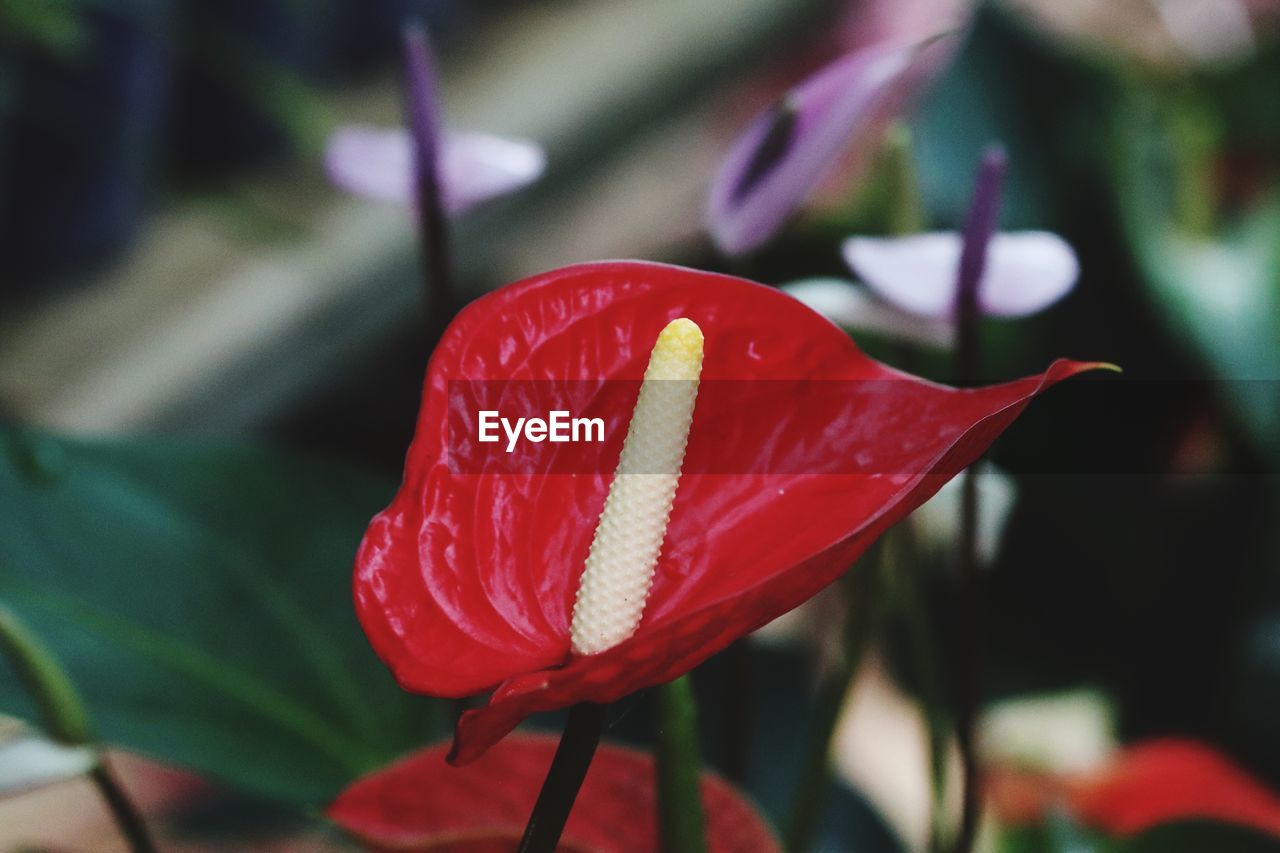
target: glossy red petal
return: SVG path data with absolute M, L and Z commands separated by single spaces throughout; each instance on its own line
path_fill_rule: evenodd
M 555 737 L 522 735 L 510 738 L 464 769 L 452 767 L 445 762 L 446 745 L 429 748 L 362 778 L 345 790 L 326 811 L 330 819 L 368 844 L 397 849 L 513 850 L 522 832 L 556 748 Z M 593 853 L 647 853 L 659 849 L 653 763 L 648 754 L 603 743 L 593 761 L 564 832 L 561 848 Z M 718 777 L 704 772 L 701 785 L 710 850 L 714 853 L 769 853 L 780 849 L 770 830 L 748 801 Z
M 458 760 L 474 759 L 530 712 L 587 701 L 606 702 L 676 677 L 737 638 L 805 600 L 844 571 L 880 532 L 919 505 L 985 449 L 1036 393 L 1089 366 L 1061 361 L 1039 376 L 985 389 L 955 390 L 907 377 L 864 356 L 839 329 L 785 293 L 738 279 L 655 264 L 620 262 L 578 266 L 531 278 L 475 302 L 453 322 L 431 362 L 422 412 L 400 493 L 372 523 L 358 557 L 355 581 L 356 610 L 375 648 L 408 690 L 455 697 L 501 685 L 488 708 L 466 714 L 459 727 Z M 613 470 L 551 475 L 452 472 L 448 445 L 450 380 L 639 380 L 660 328 L 680 315 L 698 322 L 706 337 L 703 380 L 679 488 L 648 605 L 636 635 L 603 655 L 569 659 L 570 608 Z M 811 406 L 783 398 L 734 409 L 744 398 L 716 389 L 716 380 L 752 381 L 751 388 L 792 388 L 776 379 L 829 381 L 828 393 Z M 636 396 L 600 386 L 591 410 L 625 426 Z M 599 452 L 616 460 L 621 430 Z M 488 460 L 471 458 L 472 470 L 490 471 Z
M 1126 748 L 1100 775 L 1072 783 L 1071 805 L 1081 821 L 1118 835 L 1135 834 L 1165 822 L 1193 819 L 1209 819 L 1251 827 L 1280 837 L 1280 797 L 1212 747 L 1190 740 L 1162 739 Z

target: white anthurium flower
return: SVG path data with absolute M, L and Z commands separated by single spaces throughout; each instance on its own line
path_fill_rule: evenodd
M 949 348 L 953 345 L 954 331 L 952 324 L 944 321 L 926 319 L 905 313 L 877 298 L 852 282 L 835 278 L 813 278 L 784 285 L 780 288 L 847 331 L 873 333 L 934 348 Z
M 1055 774 L 1082 773 L 1097 770 L 1117 748 L 1115 708 L 1106 695 L 1097 690 L 1081 689 L 1071 691 L 1005 700 L 990 706 L 983 714 L 978 733 L 979 750 L 987 763 L 1033 768 Z
M 340 126 L 330 137 L 325 152 L 325 168 L 333 184 L 352 193 L 379 200 L 403 204 L 440 204 L 446 214 L 456 215 L 493 198 L 516 191 L 540 178 L 546 163 L 545 151 L 529 140 L 503 138 L 489 133 L 445 131 L 436 65 L 425 26 L 412 22 L 404 30 L 407 126 L 402 128 L 355 125 Z M 423 191 L 439 194 L 426 200 L 418 198 Z
M 1168 71 L 1203 65 L 1213 66 L 1245 60 L 1255 52 L 1258 41 L 1274 28 L 1277 12 L 1274 0 L 1071 0 L 1002 0 L 1003 5 L 1053 40 L 1073 50 L 1096 55 L 1122 57 Z
M 979 563 L 985 566 L 993 562 L 997 554 L 1009 517 L 1016 502 L 1017 492 L 1015 482 L 991 463 L 982 463 L 975 469 L 977 478 L 978 515 L 975 547 Z M 957 477 L 950 481 L 932 498 L 912 514 L 911 520 L 924 546 L 941 551 L 952 549 L 959 537 L 963 478 Z
M 750 635 L 753 641 L 763 646 L 778 648 L 799 647 L 817 655 L 817 671 L 825 671 L 839 654 L 845 621 L 850 608 L 847 590 L 841 584 L 832 584 L 798 607 L 776 618 Z
M 832 740 L 830 757 L 834 775 L 862 795 L 894 832 L 906 851 L 928 851 L 933 798 L 927 723 L 919 702 L 907 695 L 888 673 L 878 651 L 873 650 L 865 659 L 846 698 Z M 958 818 L 961 806 L 961 759 L 953 738 L 947 738 L 943 808 L 949 825 Z
M 95 748 L 83 745 L 75 746 L 60 744 L 24 727 L 15 725 L 12 729 L 0 733 L 0 795 L 28 790 L 78 777 L 92 770 L 99 760 Z
M 487 201 L 515 191 L 538 180 L 545 167 L 546 159 L 543 149 L 531 141 L 478 132 L 448 131 L 443 134 L 440 158 L 441 189 L 446 212 L 459 214 Z M 328 177 L 337 186 L 354 194 L 381 201 L 409 205 L 415 197 L 414 176 L 414 143 L 407 129 L 362 125 L 350 125 L 335 130 L 328 143 L 325 160 Z
M 883 300 L 914 316 L 937 320 L 949 320 L 955 313 L 958 273 L 963 237 L 957 232 L 934 232 L 897 237 L 852 237 L 843 244 L 844 259 L 859 278 Z M 1060 237 L 1047 231 L 998 232 L 989 243 L 987 261 L 978 292 L 979 309 L 987 316 L 1008 318 L 1028 316 L 1043 310 L 1070 293 L 1079 276 L 1079 263 L 1072 248 Z
M 1254 27 L 1246 3 L 1238 0 L 1152 0 L 1161 22 L 1173 41 L 1187 58 L 1195 62 L 1210 64 L 1225 62 L 1252 54 L 1256 46 Z
M 886 671 L 880 652 L 873 650 L 867 657 L 844 702 L 831 745 L 832 768 L 836 776 L 859 792 L 878 811 L 908 851 L 928 851 L 932 802 L 927 724 L 919 703 L 905 693 Z M 978 724 L 978 747 L 985 765 L 1031 766 L 1049 773 L 1087 772 L 1101 766 L 1116 747 L 1114 707 L 1104 694 L 1088 689 L 1002 701 L 985 710 Z M 948 825 L 958 820 L 962 800 L 961 761 L 954 738 L 947 738 L 943 810 Z M 977 850 L 995 850 L 995 828 L 989 814 L 980 828 Z

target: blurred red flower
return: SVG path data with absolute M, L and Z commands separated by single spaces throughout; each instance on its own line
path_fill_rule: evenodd
M 1097 772 L 1057 776 L 1005 768 L 992 771 L 989 783 L 993 807 L 1004 822 L 1017 825 L 1038 823 L 1050 807 L 1063 803 L 1078 822 L 1116 836 L 1134 835 L 1172 821 L 1206 819 L 1249 827 L 1280 837 L 1280 797 L 1212 747 L 1189 739 L 1167 738 L 1138 743 L 1121 751 Z
M 1182 819 L 1205 818 L 1253 827 L 1280 836 L 1280 798 L 1218 751 L 1195 741 L 1169 738 L 1137 744 L 1121 752 L 1101 774 L 1071 784 L 1073 808 L 1081 821 L 1119 835 L 1134 834 L 1164 822 Z
M 546 735 L 520 735 L 511 737 L 465 768 L 452 768 L 445 762 L 446 744 L 424 749 L 353 783 L 329 807 L 326 815 L 340 826 L 371 846 L 401 850 L 510 851 L 517 845 L 557 745 L 557 739 Z M 645 853 L 660 849 L 653 759 L 637 750 L 602 744 L 586 777 L 558 849 L 583 853 Z M 702 773 L 701 792 L 707 819 L 707 837 L 710 853 L 770 853 L 781 849 L 768 827 L 746 798 L 712 773 Z
M 910 377 L 869 359 L 833 324 L 783 292 L 742 280 L 669 266 L 632 262 L 608 262 L 571 267 L 531 278 L 479 299 L 454 319 L 431 360 L 416 435 L 408 455 L 403 485 L 390 506 L 372 521 L 358 554 L 354 583 L 357 613 L 372 644 L 406 690 L 454 698 L 498 687 L 486 707 L 462 715 L 451 760 L 462 764 L 481 755 L 529 714 L 586 702 L 605 703 L 678 677 L 738 638 L 800 604 L 842 574 L 883 531 L 916 508 L 979 455 L 1045 387 L 1091 366 L 1061 360 L 1040 375 L 988 388 L 956 390 Z M 702 380 L 677 493 L 642 621 L 631 638 L 597 655 L 571 655 L 570 628 L 574 598 L 652 345 L 665 325 L 678 316 L 692 319 L 706 334 Z M 512 469 L 500 445 L 463 446 L 456 435 L 464 407 L 456 391 L 470 380 L 516 380 L 505 397 L 532 409 L 546 403 L 531 386 L 573 380 L 577 403 L 604 417 L 612 431 L 597 449 L 538 443 L 540 470 L 556 470 L 567 453 L 597 453 L 599 463 L 555 475 Z M 800 381 L 822 384 L 822 392 L 803 396 Z

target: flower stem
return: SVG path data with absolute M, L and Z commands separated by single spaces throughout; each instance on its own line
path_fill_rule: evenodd
M 975 547 L 977 500 L 975 473 L 972 467 L 962 473 L 961 521 L 959 547 L 959 592 L 957 604 L 961 622 L 958 650 L 958 690 L 955 715 L 956 736 L 961 760 L 963 793 L 961 823 L 955 846 L 956 853 L 970 853 L 975 842 L 981 808 L 980 797 L 981 779 L 975 740 L 976 719 L 980 702 L 980 657 L 982 645 L 980 638 L 982 618 Z
M 895 604 L 905 623 L 911 664 L 920 695 L 926 726 L 929 774 L 931 781 L 930 852 L 942 850 L 944 800 L 946 781 L 949 722 L 946 718 L 946 706 L 940 673 L 935 663 L 936 640 L 920 575 L 922 556 L 912 528 L 908 525 L 900 525 L 890 533 L 896 549 L 885 579 L 893 581 Z
M 847 580 L 845 586 L 849 600 L 839 661 L 819 691 L 799 783 L 793 794 L 790 816 L 786 833 L 786 849 L 792 853 L 803 853 L 812 847 L 827 803 L 832 777 L 831 742 L 847 697 L 878 627 L 874 605 L 879 594 L 880 576 L 884 565 L 885 555 L 882 545 L 865 569 Z
M 963 474 L 958 562 L 960 631 L 957 640 L 957 685 L 954 719 L 962 766 L 963 796 L 961 824 L 954 847 L 955 853 L 970 853 L 975 842 L 981 809 L 980 794 L 981 781 L 974 735 L 980 697 L 981 620 L 976 550 L 977 492 L 972 465 Z M 956 329 L 957 338 L 956 373 L 960 381 L 976 381 L 980 368 L 980 287 L 986 263 L 988 247 L 997 228 L 1003 179 L 1008 162 L 1003 148 L 994 145 L 985 152 L 978 174 L 964 233 L 957 286 Z
M 88 717 L 81 699 L 70 678 L 52 653 L 40 640 L 12 611 L 0 605 L 0 654 L 10 661 L 20 681 L 36 703 L 44 730 L 55 740 L 65 745 L 81 745 L 89 742 Z
M 745 785 L 748 776 L 754 713 L 753 681 L 754 657 L 748 638 L 744 637 L 733 642 L 723 654 L 726 666 L 726 701 L 721 715 L 723 728 L 722 769 L 727 779 L 738 785 Z
M 438 77 L 426 27 L 418 20 L 405 25 L 404 34 L 406 93 L 406 110 L 413 146 L 416 203 L 419 215 L 419 236 L 423 267 L 425 307 L 428 313 L 428 326 L 433 338 L 438 338 L 451 319 L 457 307 L 453 283 L 448 220 L 444 205 L 440 166 L 442 141 L 441 112 Z
M 1211 108 L 1189 83 L 1174 98 L 1174 108 L 1168 111 L 1168 130 L 1173 153 L 1174 215 L 1181 230 L 1193 236 L 1206 236 L 1212 234 L 1218 214 L 1219 192 L 1215 156 L 1221 145 L 1221 136 Z
M 530 817 L 518 849 L 519 853 L 553 853 L 556 847 L 596 750 L 603 726 L 604 706 L 582 702 L 570 709 L 563 735 Z
M 1006 155 L 1000 146 L 991 146 L 985 153 L 978 175 L 963 235 L 962 251 L 959 265 L 955 317 L 957 344 L 955 367 L 958 381 L 969 382 L 976 380 L 980 355 L 979 327 L 981 318 L 979 290 L 985 269 L 988 247 L 997 228 L 1003 177 L 1006 169 Z
M 33 632 L 11 611 L 0 605 L 0 655 L 9 660 L 26 690 L 36 702 L 44 730 L 55 740 L 66 745 L 85 745 L 91 742 L 88 715 L 73 682 L 54 655 Z M 133 853 L 153 853 L 157 850 L 138 811 L 113 776 L 103 756 L 99 755 L 97 764 L 89 776 L 104 798 L 121 832 Z
M 659 726 L 657 734 L 657 770 L 659 818 L 663 853 L 704 853 L 706 846 L 703 809 L 700 786 L 700 765 L 697 732 L 697 705 L 689 675 L 685 675 L 657 688 Z
M 438 339 L 453 317 L 458 307 L 455 295 L 448 220 L 442 205 L 436 176 L 433 172 L 422 181 L 418 195 L 420 202 L 420 246 L 423 266 L 425 303 L 432 340 Z
M 141 815 L 112 772 L 105 757 L 100 757 L 98 765 L 90 772 L 90 777 L 109 809 L 122 835 L 127 840 L 131 853 L 157 853 L 157 848 L 146 827 Z
M 905 124 L 898 122 L 890 128 L 883 151 L 884 163 L 883 167 L 889 176 L 890 204 L 886 219 L 887 233 L 895 235 L 906 235 L 921 231 L 924 226 L 923 201 L 914 160 L 914 146 L 911 131 Z

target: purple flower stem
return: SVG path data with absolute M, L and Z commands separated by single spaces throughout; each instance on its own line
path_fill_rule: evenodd
M 413 143 L 415 197 L 419 218 L 419 236 L 423 267 L 425 304 L 428 325 L 434 339 L 438 338 L 458 309 L 454 291 L 450 245 L 449 224 L 443 203 L 440 167 L 442 129 L 437 77 L 426 29 L 421 23 L 410 23 L 404 29 L 406 89 L 406 110 Z
M 953 848 L 956 853 L 970 853 L 974 845 L 981 813 L 981 774 L 976 752 L 975 731 L 981 696 L 980 681 L 982 638 L 982 612 L 976 551 L 977 501 L 976 481 L 972 465 L 963 472 L 958 562 L 960 630 L 957 645 L 959 662 L 954 720 L 962 766 L 963 796 L 961 825 Z M 967 382 L 976 380 L 981 366 L 979 331 L 981 318 L 978 291 L 986 263 L 988 246 L 997 229 L 1002 185 L 1008 161 L 1002 146 L 988 147 L 979 170 L 964 232 L 958 276 L 955 318 L 957 338 L 956 379 Z
M 956 379 L 968 382 L 976 380 L 980 362 L 978 333 L 980 320 L 979 287 L 986 265 L 989 244 L 997 229 L 1002 185 L 1008 159 L 1002 147 L 993 144 L 985 153 L 977 174 L 976 184 L 963 234 L 957 285 L 955 317 L 957 336 Z

